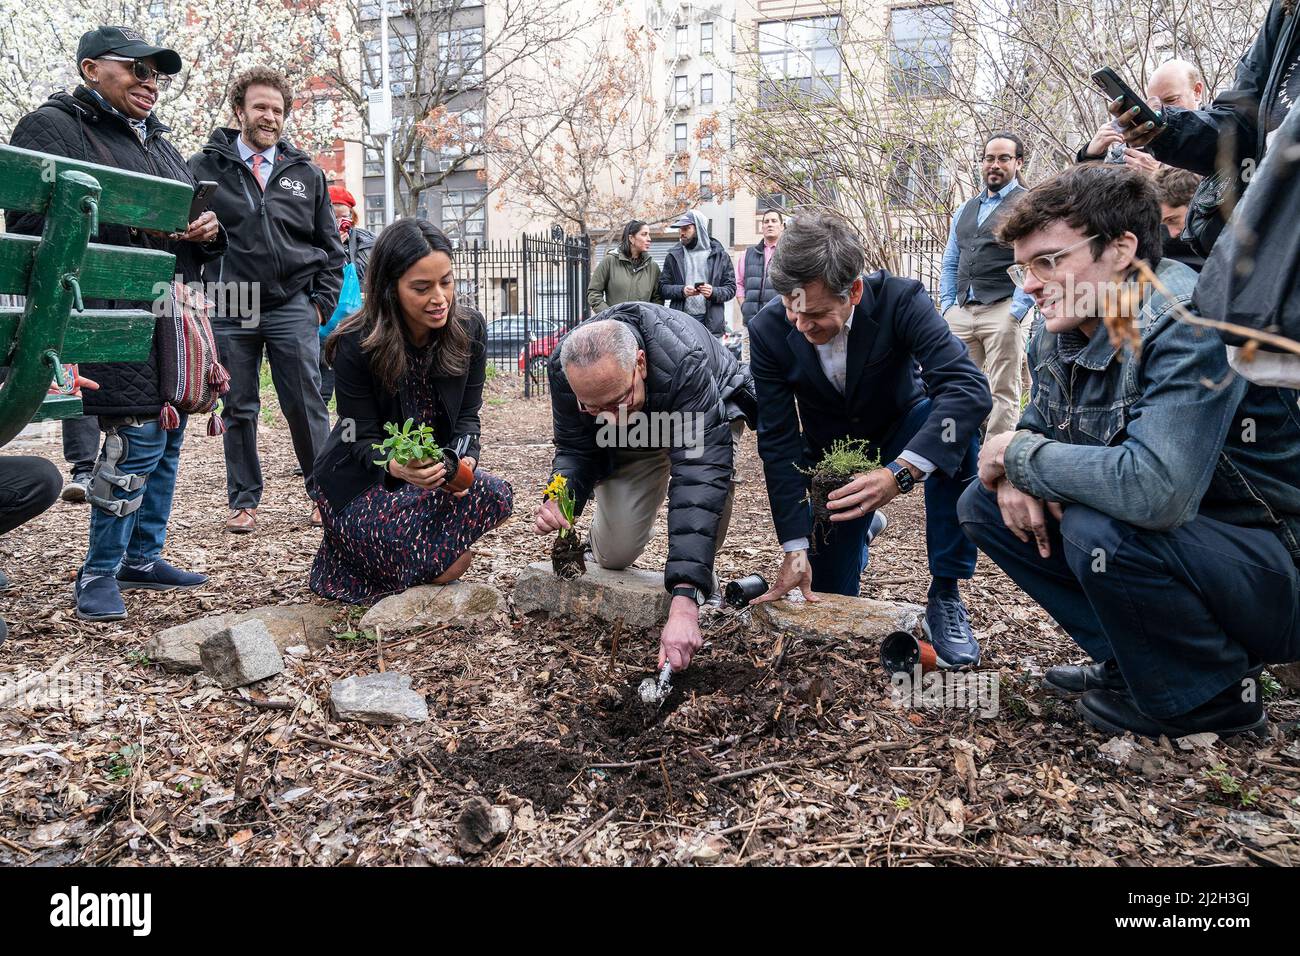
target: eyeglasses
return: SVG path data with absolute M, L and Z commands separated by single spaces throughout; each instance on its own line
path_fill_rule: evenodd
M 1007 268 L 1007 272 L 1017 288 L 1023 289 L 1028 274 L 1031 273 L 1043 282 L 1050 282 L 1055 278 L 1058 259 L 1100 237 L 1096 235 L 1092 235 L 1066 248 L 1054 253 L 1041 255 L 1034 258 L 1026 265 L 1014 264 Z
M 132 64 L 132 72 L 136 79 L 141 82 L 154 81 L 159 90 L 165 90 L 169 88 L 174 76 L 158 71 L 142 60 L 105 54 L 97 59 L 108 60 Z
M 579 405 L 582 411 L 589 415 L 595 416 L 605 412 L 616 413 L 621 406 L 630 405 L 633 399 L 638 377 L 636 370 L 633 370 L 631 382 L 623 394 L 612 403 L 599 405 L 589 405 L 579 400 Z
M 1018 157 L 1009 154 L 989 155 L 987 154 L 982 157 L 983 164 L 990 165 L 995 163 L 1002 164 L 1008 164 Z

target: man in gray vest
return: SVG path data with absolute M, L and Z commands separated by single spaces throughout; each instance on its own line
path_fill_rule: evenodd
M 1007 200 L 1024 188 L 1017 179 L 1024 160 L 1023 142 L 1012 133 L 996 133 L 985 142 L 981 166 L 985 190 L 963 203 L 954 217 L 942 265 L 939 308 L 953 333 L 964 343 L 988 379 L 995 403 L 985 428 L 988 435 L 1014 430 L 1020 415 L 1021 377 L 1025 337 L 1022 320 L 1033 304 L 1033 298 L 1017 290 L 1007 271 L 1014 261 L 1012 251 L 998 242 L 993 232 L 1011 204 Z
M 769 209 L 762 214 L 760 229 L 762 238 L 760 242 L 746 249 L 737 262 L 737 300 L 740 304 L 743 324 L 747 327 L 750 321 L 767 302 L 780 296 L 772 287 L 768 277 L 768 268 L 777 243 L 785 228 L 784 214 L 779 210 Z

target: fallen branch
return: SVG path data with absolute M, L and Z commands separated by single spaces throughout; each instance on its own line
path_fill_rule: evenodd
M 582 846 L 594 833 L 617 813 L 617 807 L 608 811 L 600 818 L 583 830 L 572 840 L 562 848 L 559 854 L 559 859 L 563 859 Z

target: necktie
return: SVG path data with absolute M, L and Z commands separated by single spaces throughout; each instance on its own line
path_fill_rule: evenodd
M 266 174 L 263 169 L 266 161 L 264 156 L 259 153 L 252 156 L 252 170 L 260 188 L 264 191 L 266 183 Z

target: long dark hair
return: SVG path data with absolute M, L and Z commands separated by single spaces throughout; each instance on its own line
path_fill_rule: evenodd
M 339 337 L 358 329 L 362 332 L 361 348 L 368 356 L 372 372 L 390 392 L 396 392 L 407 371 L 409 339 L 398 294 L 398 282 L 413 265 L 433 252 L 441 252 L 453 259 L 455 250 L 443 231 L 423 218 L 400 219 L 383 229 L 370 253 L 364 280 L 364 303 L 363 308 L 345 319 L 326 341 L 326 360 L 333 365 Z M 431 332 L 434 374 L 453 376 L 465 374 L 469 367 L 472 343 L 467 320 L 453 291 L 447 321 L 443 327 Z
M 619 248 L 622 254 L 628 259 L 638 258 L 633 255 L 631 248 L 631 240 L 642 228 L 646 226 L 645 222 L 635 219 L 628 222 L 625 226 L 623 230 Z

